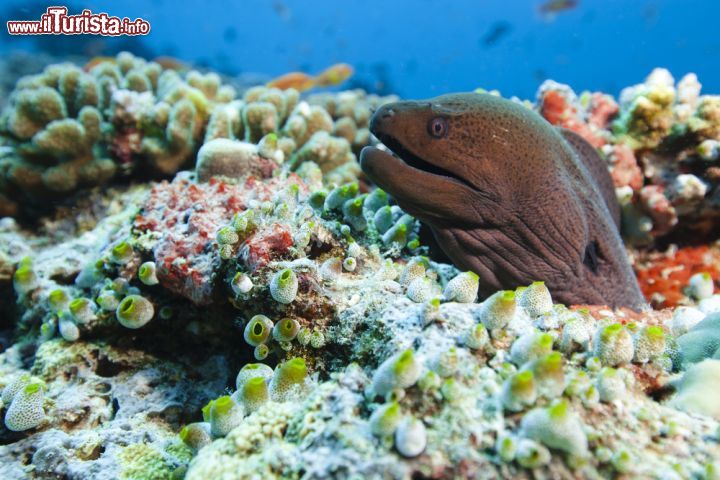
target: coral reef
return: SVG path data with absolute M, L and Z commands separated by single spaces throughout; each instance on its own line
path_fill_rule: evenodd
M 676 239 L 689 236 L 696 240 L 716 238 L 720 210 L 717 202 L 719 177 L 717 163 L 720 153 L 718 146 L 720 131 L 720 96 L 700 94 L 701 86 L 695 74 L 687 74 L 677 83 L 667 70 L 655 69 L 643 83 L 623 89 L 617 102 L 610 96 L 599 92 L 576 95 L 569 86 L 550 81 L 545 82 L 538 91 L 537 109 L 550 123 L 575 131 L 603 153 L 608 163 L 623 210 L 623 235 L 630 242 L 642 245 L 665 238 Z
M 371 109 L 386 100 L 355 91 L 299 97 L 297 92 L 259 87 L 206 109 L 202 127 L 185 154 L 197 164 L 178 163 L 164 173 L 187 165 L 170 180 L 148 181 L 91 192 L 69 209 L 40 217 L 32 229 L 10 217 L 0 220 L 0 300 L 11 307 L 2 312 L 0 470 L 1 478 L 516 478 L 710 478 L 720 466 L 720 427 L 716 394 L 720 298 L 714 291 L 720 264 L 716 245 L 675 247 L 662 252 L 632 251 L 643 292 L 662 310 L 633 311 L 557 304 L 541 279 L 527 286 L 478 299 L 478 276 L 433 260 L 416 220 L 359 177 L 354 152 L 370 141 L 367 125 Z M 658 75 L 618 104 L 603 95 L 575 98 L 569 88 L 547 83 L 541 93 L 543 115 L 628 160 L 673 138 L 681 114 L 695 135 L 714 136 L 709 100 L 689 101 L 690 80 L 668 101 L 669 84 Z M 174 156 L 141 157 L 140 149 L 128 165 L 111 161 L 128 172 Z M 643 169 L 624 177 L 632 190 L 653 186 Z M 168 153 L 158 129 L 139 140 Z M 120 79 L 142 91 L 143 79 L 129 70 Z M 177 76 L 186 94 L 196 75 Z M 8 146 L 14 156 L 25 150 L 20 142 Z
M 372 109 L 388 99 L 351 92 L 340 95 L 337 100 L 318 97 L 311 103 L 300 101 L 298 91 L 260 87 L 250 88 L 240 100 L 231 86 L 223 85 L 218 75 L 190 70 L 182 73 L 125 53 L 90 65 L 86 69 L 67 63 L 48 66 L 42 73 L 20 78 L 0 118 L 0 215 L 35 212 L 24 204 L 39 208 L 48 200 L 62 200 L 78 190 L 104 184 L 118 176 L 172 175 L 193 160 L 203 144 L 215 140 L 200 151 L 198 165 L 200 178 L 205 180 L 208 169 L 218 173 L 240 176 L 250 170 L 269 173 L 276 164 L 286 160 L 297 167 L 309 159 L 317 164 L 325 176 L 338 183 L 356 177 L 357 167 L 352 148 L 357 151 L 371 141 L 367 125 Z M 229 156 L 242 156 L 247 160 L 234 170 L 224 163 Z M 268 134 L 272 135 L 255 147 L 243 142 L 257 143 Z M 331 107 L 337 121 L 321 105 Z M 271 162 L 264 167 L 257 154 Z

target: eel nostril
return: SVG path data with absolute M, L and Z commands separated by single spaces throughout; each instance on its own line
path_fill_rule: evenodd
M 382 118 L 384 119 L 393 117 L 395 115 L 395 111 L 392 109 L 387 109 L 382 115 L 381 119 Z

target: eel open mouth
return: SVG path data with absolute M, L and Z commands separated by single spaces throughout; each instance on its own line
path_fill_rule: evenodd
M 399 159 L 412 168 L 434 175 L 443 177 L 461 184 L 469 188 L 474 189 L 469 183 L 455 174 L 443 168 L 426 161 L 405 148 L 401 143 L 391 136 L 386 134 L 379 134 L 378 139 L 389 149 L 388 153 Z

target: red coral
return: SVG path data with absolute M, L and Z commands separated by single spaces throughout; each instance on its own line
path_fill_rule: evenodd
M 245 209 L 250 199 L 261 202 L 271 200 L 274 194 L 291 184 L 299 185 L 301 194 L 307 194 L 307 188 L 295 174 L 286 179 L 276 178 L 264 180 L 248 177 L 243 185 L 231 184 L 215 179 L 199 184 L 176 178 L 172 183 L 162 182 L 154 187 L 134 223 L 135 230 L 139 232 L 151 232 L 159 238 L 155 244 L 153 250 L 159 280 L 164 287 L 199 304 L 211 303 L 215 274 L 221 264 L 214 241 L 217 230 L 230 222 L 234 214 Z M 270 259 L 285 253 L 292 244 L 292 237 L 288 228 L 278 225 L 274 225 L 256 232 L 247 242 L 250 253 L 248 263 L 254 269 L 267 263 Z
M 243 187 L 214 181 L 204 184 L 196 184 L 177 179 L 171 183 L 163 182 L 153 188 L 141 212 L 135 219 L 135 229 L 142 232 L 150 231 L 160 236 L 153 251 L 158 270 L 158 277 L 165 288 L 186 297 L 199 304 L 210 303 L 213 284 L 214 271 L 220 262 L 214 249 L 208 248 L 220 226 L 226 224 L 233 214 L 245 208 L 242 200 L 246 194 Z
M 592 93 L 590 105 L 588 109 L 588 123 L 599 129 L 606 129 L 609 125 L 610 121 L 619 113 L 619 106 L 611 96 L 598 92 Z
M 687 285 L 691 276 L 700 272 L 708 272 L 716 283 L 720 277 L 720 272 L 717 267 L 720 263 L 720 255 L 717 251 L 706 246 L 698 246 L 696 247 L 686 247 L 664 253 L 657 253 L 649 255 L 642 263 L 635 267 L 636 273 L 642 292 L 655 308 L 673 307 L 682 303 L 685 298 L 683 290 Z
M 250 271 L 254 271 L 266 265 L 271 259 L 276 258 L 284 254 L 293 244 L 293 240 L 289 227 L 275 223 L 268 229 L 257 232 L 247 239 L 242 251 L 242 256 L 246 266 Z
M 609 158 L 611 165 L 611 175 L 615 186 L 618 187 L 630 186 L 633 191 L 637 191 L 643 186 L 644 180 L 642 171 L 639 166 L 635 157 L 633 150 L 625 144 L 613 145 Z
M 558 126 L 569 129 L 580 135 L 594 147 L 598 148 L 602 146 L 606 143 L 602 137 L 595 134 L 588 124 L 583 120 L 581 115 L 571 101 L 566 97 L 573 92 L 565 92 L 564 90 L 549 89 L 542 91 L 539 103 L 539 107 L 541 115 L 552 124 Z

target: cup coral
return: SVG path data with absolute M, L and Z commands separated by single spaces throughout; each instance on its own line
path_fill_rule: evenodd
M 2 406 L 6 407 L 9 406 L 15 395 L 30 383 L 35 380 L 27 373 L 22 373 L 24 374 L 19 375 L 7 384 L 3 389 L 1 398 L 2 402 Z
M 233 278 L 231 282 L 231 287 L 233 291 L 237 295 L 246 294 L 254 287 L 253 283 L 250 277 L 245 273 L 241 272 L 237 272 Z
M 45 418 L 45 413 L 43 407 L 44 398 L 43 391 L 43 385 L 38 382 L 32 382 L 23 386 L 13 397 L 4 419 L 5 424 L 8 429 L 16 432 L 28 430 L 37 427 Z
M 548 447 L 560 450 L 577 457 L 582 457 L 588 454 L 588 441 L 581 422 L 577 416 L 571 409 L 567 400 L 557 400 L 549 408 L 537 408 L 527 413 L 521 421 L 520 434 L 525 437 L 540 442 Z
M 540 281 L 536 281 L 527 287 L 521 290 L 518 301 L 518 304 L 525 309 L 530 316 L 535 317 L 550 312 L 553 305 L 551 295 L 544 282 Z
M 439 286 L 434 281 L 427 277 L 422 277 L 414 280 L 407 286 L 407 295 L 410 300 L 417 303 L 422 303 L 427 301 L 436 296 L 440 293 Z
M 604 402 L 612 402 L 621 398 L 625 395 L 627 391 L 624 376 L 621 370 L 609 367 L 604 367 L 598 374 L 596 382 L 597 390 L 599 394 L 599 399 Z
M 479 285 L 479 276 L 473 272 L 468 271 L 458 275 L 448 282 L 443 292 L 443 295 L 446 301 L 455 301 L 459 303 L 473 303 L 477 297 Z
M 155 262 L 151 261 L 143 263 L 140 267 L 138 271 L 138 277 L 142 283 L 149 286 L 156 285 L 160 282 L 157 277 L 156 267 Z
M 534 404 L 537 398 L 537 391 L 535 379 L 533 374 L 530 370 L 525 370 L 514 375 L 505 381 L 501 395 L 501 401 L 504 408 L 509 411 L 514 412 L 520 411 Z
M 373 434 L 379 437 L 385 437 L 393 435 L 398 427 L 403 418 L 401 410 L 398 402 L 394 401 L 379 406 L 372 414 L 369 421 L 371 430 Z
M 566 385 L 562 355 L 558 352 L 552 352 L 531 362 L 528 367 L 534 374 L 535 381 L 539 395 L 552 399 L 562 395 Z
M 594 353 L 604 365 L 612 366 L 613 367 L 630 362 L 634 355 L 634 350 L 632 336 L 623 325 L 616 323 L 599 328 L 596 333 L 593 340 L 594 349 Z
M 32 290 L 37 285 L 37 278 L 35 273 L 28 258 L 22 261 L 13 275 L 13 285 L 16 292 L 20 294 L 24 294 Z
M 423 422 L 411 416 L 407 416 L 399 424 L 395 432 L 395 446 L 398 452 L 403 456 L 409 458 L 416 457 L 424 451 L 427 445 L 427 434 L 425 426 Z
M 661 326 L 645 326 L 640 328 L 633 338 L 634 344 L 634 354 L 633 361 L 637 363 L 645 363 L 655 359 L 664 353 L 666 346 L 666 336 Z
M 246 364 L 239 372 L 236 378 L 236 390 L 241 390 L 243 387 L 245 382 L 253 378 L 262 377 L 268 382 L 273 376 L 273 369 L 267 365 L 260 363 L 254 363 L 252 364 Z
M 483 302 L 479 314 L 479 319 L 489 331 L 497 330 L 503 328 L 508 324 L 515 314 L 516 306 L 516 293 L 513 291 L 498 291 Z
M 284 318 L 276 323 L 273 328 L 272 335 L 275 340 L 279 342 L 289 342 L 295 339 L 300 329 L 300 323 L 296 319 L 288 318 Z
M 80 335 L 79 329 L 77 325 L 69 315 L 65 314 L 66 313 L 62 311 L 58 319 L 58 331 L 63 339 L 70 342 L 73 342 L 79 339 Z
M 210 425 L 210 430 L 213 437 L 224 437 L 233 429 L 242 423 L 245 413 L 243 407 L 235 402 L 230 396 L 223 396 L 211 401 L 207 406 L 208 418 Z
M 273 322 L 267 317 L 263 315 L 255 315 L 247 323 L 244 330 L 244 338 L 247 343 L 252 346 L 255 347 L 265 343 L 268 339 L 273 331 Z
M 308 372 L 305 362 L 302 358 L 296 357 L 280 364 L 276 368 L 270 383 L 270 398 L 276 401 L 285 401 L 295 392 L 301 392 L 307 378 Z
M 403 389 L 413 386 L 418 380 L 421 373 L 421 366 L 416 359 L 412 349 L 407 349 L 388 358 L 378 367 L 373 376 L 372 383 L 372 387 L 375 394 L 384 396 L 396 389 Z
M 212 442 L 211 427 L 209 422 L 197 422 L 186 425 L 182 428 L 179 434 L 179 436 L 182 442 L 195 451 L 199 450 Z
M 111 260 L 115 263 L 120 265 L 124 265 L 128 263 L 133 257 L 134 251 L 132 247 L 128 242 L 123 240 L 114 245 L 111 250 Z
M 55 289 L 48 294 L 48 305 L 51 311 L 58 312 L 63 310 L 68 307 L 70 302 L 70 298 L 66 291 L 62 289 Z
M 429 266 L 427 257 L 415 257 L 406 264 L 400 275 L 399 283 L 406 286 L 410 285 L 415 279 L 424 278 L 426 274 L 426 270 Z
M 533 440 L 525 438 L 521 438 L 517 443 L 515 458 L 520 466 L 530 469 L 535 469 L 541 467 L 550 463 L 552 456 L 548 449 L 541 444 Z
M 94 302 L 86 298 L 75 298 L 69 305 L 69 311 L 76 322 L 80 324 L 87 323 L 97 318 L 96 315 L 96 307 Z
M 490 341 L 488 332 L 486 328 L 482 323 L 478 323 L 471 327 L 469 331 L 465 334 L 464 343 L 468 348 L 475 350 L 480 350 L 484 348 L 488 343 Z
M 531 360 L 547 355 L 552 351 L 553 342 L 553 338 L 550 334 L 533 331 L 525 334 L 518 338 L 513 344 L 510 351 L 510 359 L 515 365 L 520 366 Z
M 241 388 L 233 395 L 233 399 L 238 403 L 242 405 L 247 413 L 252 413 L 269 400 L 269 394 L 267 382 L 265 377 L 261 375 L 256 377 L 250 378 L 243 382 Z
M 154 316 L 154 306 L 149 300 L 139 295 L 129 295 L 121 301 L 116 310 L 116 318 L 120 324 L 127 328 L 134 329 L 140 328 L 147 324 Z
M 271 295 L 274 300 L 282 304 L 290 304 L 295 300 L 298 290 L 298 278 L 291 268 L 285 268 L 275 274 L 272 278 L 269 286 Z

